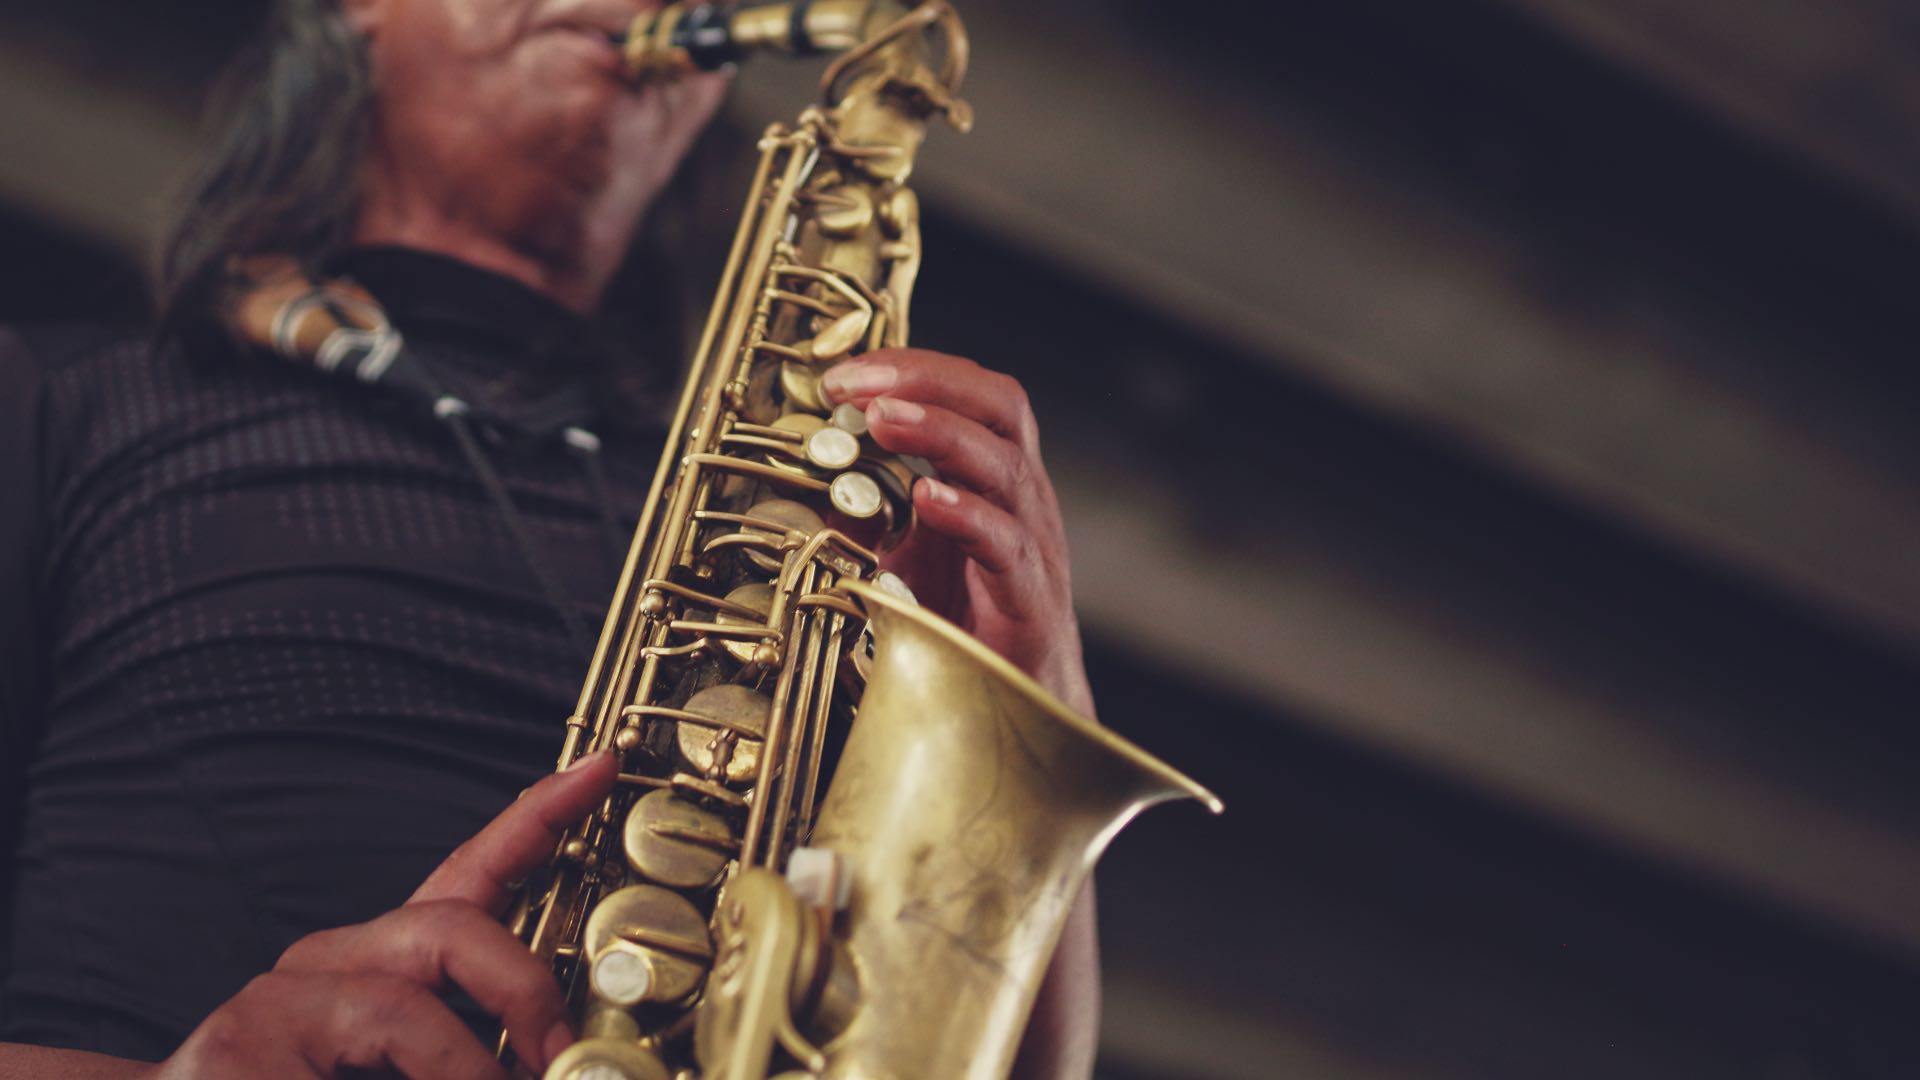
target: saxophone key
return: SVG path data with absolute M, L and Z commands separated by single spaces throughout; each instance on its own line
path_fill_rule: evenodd
M 771 425 L 776 429 L 793 433 L 799 437 L 792 448 L 769 449 L 764 457 L 766 461 L 777 468 L 800 475 L 814 475 L 814 468 L 803 458 L 806 454 L 805 447 L 811 439 L 821 431 L 827 429 L 827 422 L 823 417 L 801 412 L 782 415 Z
M 652 791 L 636 802 L 625 820 L 623 836 L 625 854 L 633 871 L 659 884 L 681 889 L 703 889 L 715 883 L 739 845 L 726 818 L 666 789 Z
M 814 431 L 806 440 L 805 451 L 808 460 L 820 468 L 832 471 L 842 470 L 854 464 L 859 458 L 861 449 L 858 437 L 837 426 L 824 426 Z
M 879 484 L 869 475 L 859 472 L 843 472 L 832 481 L 830 487 L 830 498 L 835 508 L 850 517 L 858 519 L 870 518 L 879 513 L 883 505 L 882 493 Z
M 835 407 L 830 419 L 832 425 L 855 436 L 864 436 L 868 429 L 865 411 L 852 403 L 843 403 Z
M 750 627 L 763 626 L 772 608 L 774 593 L 773 587 L 762 582 L 738 587 L 727 594 L 725 600 L 737 610 L 743 609 L 757 614 L 757 619 L 750 619 L 731 610 L 722 610 L 715 615 L 716 624 L 726 627 Z M 761 642 L 752 640 L 723 639 L 718 642 L 722 649 L 743 663 L 752 663 Z
M 828 405 L 819 393 L 819 370 L 812 364 L 790 360 L 782 362 L 780 382 L 787 401 L 791 406 L 814 413 L 825 413 Z
M 759 772 L 762 743 L 773 703 L 768 696 L 743 685 L 724 683 L 706 688 L 693 696 L 684 707 L 684 712 L 711 721 L 703 724 L 684 719 L 677 723 L 676 737 L 682 759 L 698 773 L 737 784 L 753 779 Z
M 818 332 L 806 348 L 812 359 L 821 363 L 829 363 L 847 356 L 866 336 L 871 326 L 872 314 L 870 310 L 856 309 L 839 316 Z
M 667 1003 L 683 1000 L 699 989 L 711 964 L 713 951 L 705 917 L 691 901 L 668 889 L 649 884 L 632 884 L 605 895 L 588 917 L 581 940 L 591 973 L 597 969 L 603 957 L 614 951 L 630 953 L 646 962 L 649 976 L 639 1001 Z

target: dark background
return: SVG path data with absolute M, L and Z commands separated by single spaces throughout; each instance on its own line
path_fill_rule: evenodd
M 1914 317 L 1920 292 L 1920 16 L 1897 0 L 1503 0 L 1181 5 L 1122 0 L 970 0 L 977 132 L 936 137 L 922 160 L 931 247 L 915 318 L 918 340 L 1016 372 L 1033 390 L 1076 549 L 1076 583 L 1103 720 L 1215 787 L 1230 808 L 1217 822 L 1188 806 L 1154 811 L 1117 842 L 1100 875 L 1106 966 L 1104 1077 L 1529 1080 L 1543 1076 L 1785 1080 L 1920 1076 L 1920 788 L 1920 519 Z M 142 267 L 162 196 L 191 150 L 197 97 L 256 9 L 237 0 L 140 4 L 69 0 L 0 10 L 0 320 L 139 315 Z M 812 74 L 755 67 L 741 79 L 723 139 L 796 112 Z M 708 281 L 719 218 L 685 229 L 687 277 Z

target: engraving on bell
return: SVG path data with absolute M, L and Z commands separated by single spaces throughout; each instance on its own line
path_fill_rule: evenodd
M 823 469 L 836 470 L 845 469 L 859 459 L 860 445 L 857 437 L 839 427 L 827 426 L 814 431 L 808 438 L 805 447 L 806 457 L 815 465 Z
M 740 684 L 724 683 L 706 688 L 693 696 L 684 707 L 686 712 L 725 722 L 729 728 L 740 728 L 756 733 L 754 738 L 739 737 L 718 726 L 710 726 L 682 720 L 677 726 L 676 735 L 681 755 L 692 768 L 702 775 L 709 775 L 715 768 L 722 768 L 724 777 L 728 782 L 742 782 L 752 779 L 758 771 L 764 735 L 772 709 L 772 700 L 766 695 Z M 730 750 L 722 767 L 721 760 L 723 745 Z
M 650 793 L 636 802 L 625 818 L 623 841 L 628 862 L 636 872 L 657 883 L 681 889 L 701 889 L 714 883 L 727 864 L 734 833 L 724 817 L 665 788 Z
M 836 509 L 851 517 L 863 519 L 874 516 L 881 509 L 882 495 L 879 486 L 871 477 L 859 472 L 844 472 L 835 478 L 830 485 L 830 498 Z

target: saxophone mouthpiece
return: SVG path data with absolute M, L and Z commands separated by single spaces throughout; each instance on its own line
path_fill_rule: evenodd
M 628 77 L 637 82 L 677 79 L 695 71 L 710 71 L 725 68 L 739 60 L 742 51 L 736 43 L 731 22 L 733 11 L 715 4 L 673 4 L 636 16 L 623 35 L 614 35 L 614 44 L 622 51 Z

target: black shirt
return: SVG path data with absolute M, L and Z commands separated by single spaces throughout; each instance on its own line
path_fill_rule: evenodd
M 190 356 L 128 336 L 0 333 L 0 732 L 7 797 L 18 820 L 0 1038 L 151 1060 L 167 1055 L 201 1019 L 306 932 L 367 919 L 397 905 L 447 853 L 551 766 L 586 663 L 465 459 L 426 403 L 259 355 Z M 433 256 L 390 250 L 355 253 L 344 268 L 379 297 L 415 352 L 481 416 L 488 457 L 578 612 L 596 629 L 615 576 L 602 519 L 578 455 L 559 435 L 571 423 L 597 431 L 620 517 L 636 512 L 659 448 L 657 429 L 605 422 L 590 337 L 569 313 L 512 282 Z

